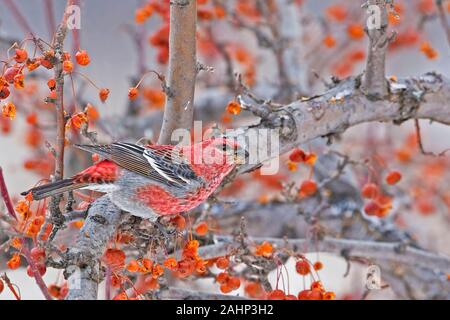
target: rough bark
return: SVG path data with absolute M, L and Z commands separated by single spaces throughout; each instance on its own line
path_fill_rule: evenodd
M 169 54 L 169 72 L 168 76 L 169 94 L 167 94 L 166 103 L 161 133 L 159 139 L 159 144 L 169 144 L 174 143 L 171 139 L 172 132 L 177 129 L 185 129 L 190 130 L 193 122 L 193 117 L 195 86 L 195 81 L 197 73 L 196 42 L 196 31 L 197 9 L 196 1 L 192 0 L 173 0 L 170 5 L 170 21 Z
M 379 9 L 381 14 L 380 21 L 381 24 L 379 28 L 374 28 L 367 30 L 370 41 L 369 40 L 368 56 L 363 86 L 369 96 L 380 98 L 385 97 L 387 93 L 387 85 L 385 77 L 385 64 L 387 48 L 389 44 L 388 27 L 388 23 L 387 0 L 369 0 L 367 3 L 368 6 L 377 6 Z
M 99 264 L 99 260 L 106 248 L 108 242 L 114 234 L 121 220 L 122 215 L 120 209 L 111 203 L 108 196 L 103 196 L 95 201 L 91 206 L 89 210 L 88 216 L 80 232 L 80 235 L 75 244 L 68 252 L 69 266 L 65 272 L 68 277 L 68 283 L 69 293 L 67 297 L 68 300 L 96 300 L 98 292 L 98 284 L 103 276 Z

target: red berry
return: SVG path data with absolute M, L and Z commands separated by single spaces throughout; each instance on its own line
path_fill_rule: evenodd
M 30 253 L 32 258 L 35 263 L 40 262 L 44 259 L 45 259 L 45 248 L 35 247 L 31 249 Z
M 378 203 L 374 201 L 371 201 L 365 205 L 364 210 L 366 214 L 370 216 L 374 216 L 379 215 L 382 210 L 382 209 Z
M 36 265 L 37 269 L 40 275 L 43 276 L 46 272 L 46 268 L 45 264 L 41 263 L 37 264 Z M 33 270 L 32 272 L 31 266 L 28 266 L 27 269 L 27 275 L 30 277 L 34 277 Z
M 289 159 L 290 161 L 299 163 L 304 161 L 306 156 L 305 152 L 302 150 L 298 148 L 295 148 L 291 153 L 289 156 Z
M 26 61 L 28 57 L 26 50 L 22 49 L 16 49 L 14 59 L 15 59 L 17 63 L 22 63 Z
M 128 92 L 128 96 L 130 100 L 135 100 L 138 96 L 139 92 L 137 88 L 135 87 L 131 87 L 133 88 L 130 88 Z
M 310 266 L 308 262 L 308 261 L 304 260 L 301 260 L 297 261 L 296 266 L 296 270 L 299 274 L 304 276 L 310 273 Z
M 216 266 L 220 269 L 226 269 L 228 267 L 229 263 L 229 262 L 228 258 L 224 257 L 220 257 L 222 258 L 218 258 L 216 262 Z
M 281 290 L 277 289 L 268 293 L 268 297 L 267 295 L 268 300 L 284 300 L 286 296 L 284 292 Z
M 78 51 L 75 56 L 77 63 L 82 66 L 87 66 L 90 62 L 90 58 L 88 54 L 85 50 L 80 50 L 82 51 Z
M 396 171 L 391 171 L 386 177 L 386 181 L 389 185 L 393 185 L 397 183 L 401 180 L 402 176 L 400 172 Z
M 312 180 L 307 180 L 305 181 L 304 181 L 300 187 L 300 188 L 299 192 L 301 196 L 306 197 L 314 195 L 317 191 L 317 183 Z
M 379 189 L 377 185 L 373 183 L 368 183 L 364 185 L 361 192 L 362 197 L 369 199 L 373 199 L 376 198 L 379 192 Z

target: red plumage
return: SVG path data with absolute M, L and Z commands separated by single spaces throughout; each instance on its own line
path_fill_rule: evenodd
M 106 159 L 91 166 L 70 178 L 34 188 L 22 194 L 32 193 L 33 199 L 39 200 L 49 196 L 76 189 L 89 189 L 108 193 L 112 201 L 121 208 L 135 215 L 147 218 L 162 215 L 178 214 L 195 208 L 209 197 L 217 188 L 225 176 L 235 167 L 239 147 L 234 141 L 223 138 L 204 141 L 190 146 L 178 147 L 163 145 L 159 146 L 155 145 L 144 147 L 127 143 L 114 143 L 110 145 L 96 146 L 77 146 L 81 149 L 98 154 Z

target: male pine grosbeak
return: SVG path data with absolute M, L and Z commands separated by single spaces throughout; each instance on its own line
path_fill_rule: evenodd
M 195 208 L 208 198 L 218 187 L 226 175 L 232 171 L 236 165 L 244 163 L 247 152 L 239 147 L 233 139 L 221 138 L 214 138 L 193 145 L 180 147 L 168 145 L 148 145 L 144 147 L 129 143 L 113 143 L 109 145 L 78 145 L 77 147 L 86 151 L 98 154 L 106 159 L 95 164 L 70 178 L 43 185 L 22 193 L 23 196 L 31 193 L 33 199 L 38 200 L 65 192 L 77 189 L 86 189 L 107 193 L 114 204 L 123 210 L 137 216 L 155 221 L 161 216 L 181 213 Z

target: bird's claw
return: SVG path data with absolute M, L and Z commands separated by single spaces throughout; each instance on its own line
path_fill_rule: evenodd
M 172 230 L 168 230 L 168 228 L 163 224 L 159 221 L 161 219 L 156 219 L 158 220 L 154 221 L 154 224 L 162 235 L 166 238 L 173 236 L 176 232 L 176 229 Z

